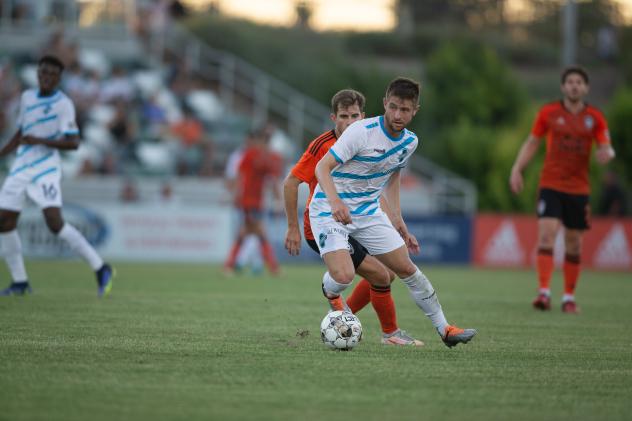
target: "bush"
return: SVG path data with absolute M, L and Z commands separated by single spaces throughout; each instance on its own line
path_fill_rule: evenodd
M 456 120 L 465 120 L 474 125 L 478 125 L 494 127 L 514 122 L 524 106 L 526 95 L 521 86 L 510 72 L 508 66 L 502 62 L 493 50 L 480 44 L 472 42 L 447 43 L 430 57 L 427 62 L 428 110 L 429 124 L 440 127 L 450 125 Z

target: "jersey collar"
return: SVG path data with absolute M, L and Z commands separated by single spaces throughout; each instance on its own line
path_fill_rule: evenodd
M 382 130 L 385 135 L 386 136 L 392 141 L 399 141 L 404 137 L 406 129 L 405 128 L 403 129 L 398 137 L 393 137 L 386 129 L 384 123 L 384 117 L 380 115 L 379 119 L 379 123 Z

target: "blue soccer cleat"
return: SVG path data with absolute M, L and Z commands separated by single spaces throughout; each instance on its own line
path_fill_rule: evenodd
M 98 287 L 98 296 L 101 297 L 105 296 L 109 294 L 112 288 L 112 280 L 114 276 L 114 271 L 112 267 L 108 264 L 104 263 L 102 267 L 97 271 L 96 270 L 96 275 Z
M 32 293 L 32 290 L 27 280 L 26 282 L 13 282 L 6 288 L 0 291 L 0 296 L 8 296 L 12 295 L 21 296 Z

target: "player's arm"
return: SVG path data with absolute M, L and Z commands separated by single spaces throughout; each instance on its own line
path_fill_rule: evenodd
M 536 153 L 540 145 L 540 140 L 532 134 L 529 135 L 522 145 L 514 163 L 512 167 L 509 183 L 510 182 L 511 191 L 516 194 L 523 190 L 524 182 L 522 174 L 524 170 Z
M 596 153 L 596 158 L 599 164 L 605 165 L 614 158 L 615 158 L 616 154 L 614 148 L 609 144 L 602 144 L 597 146 Z
M 600 113 L 596 116 L 595 135 L 595 139 L 597 143 L 597 146 L 595 154 L 598 163 L 602 165 L 606 164 L 614 158 L 616 154 L 611 144 L 610 133 L 605 119 Z
M 383 191 L 383 197 L 385 200 L 380 199 L 381 201 L 381 206 L 384 206 L 384 202 L 386 202 L 386 208 L 382 208 L 387 214 L 393 226 L 404 240 L 410 252 L 416 254 L 420 252 L 420 247 L 416 238 L 410 234 L 404 221 L 401 213 L 400 192 L 400 184 L 401 176 L 400 171 L 395 171 L 390 177 Z
M 20 144 L 31 145 L 42 145 L 53 148 L 61 150 L 74 150 L 78 149 L 79 145 L 79 138 L 78 134 L 72 134 L 66 135 L 58 139 L 46 139 L 28 135 L 26 136 L 22 136 L 20 140 Z
M 15 150 L 18 147 L 20 143 L 20 139 L 22 138 L 21 129 L 18 129 L 12 138 L 0 148 L 0 156 L 5 156 L 9 154 Z
M 285 240 L 285 247 L 289 254 L 294 256 L 300 254 L 300 247 L 301 237 L 298 216 L 298 205 L 297 207 L 299 185 L 303 182 L 290 172 L 286 178 L 283 185 L 283 194 L 284 204 L 287 221 L 287 230 Z
M 328 153 L 320 160 L 316 166 L 315 174 L 321 187 L 325 193 L 329 202 L 334 220 L 346 225 L 352 222 L 349 209 L 339 197 L 337 193 L 333 179 L 330 172 L 339 164 L 332 153 Z

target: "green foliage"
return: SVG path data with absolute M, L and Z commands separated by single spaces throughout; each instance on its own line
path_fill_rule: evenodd
M 232 52 L 324 104 L 329 104 L 331 97 L 338 90 L 349 87 L 363 92 L 368 100 L 367 113 L 371 114 L 382 110 L 380 100 L 387 83 L 394 76 L 379 70 L 371 60 L 363 60 L 361 67 L 353 60 L 349 60 L 344 37 L 332 34 L 319 34 L 299 28 L 282 28 L 258 25 L 249 22 L 210 16 L 203 16 L 188 22 L 190 29 L 215 48 Z
M 632 161 L 632 87 L 628 87 L 620 90 L 616 93 L 607 113 L 608 121 L 612 139 L 612 143 L 617 155 L 612 164 L 619 174 L 626 182 L 629 189 L 632 184 L 632 168 L 629 167 Z
M 520 85 L 510 72 L 508 67 L 493 50 L 480 44 L 466 41 L 447 43 L 428 58 L 427 67 L 428 104 L 426 108 L 428 123 L 440 127 L 450 125 L 456 120 L 464 120 L 474 125 L 495 126 L 513 123 L 522 110 L 526 96 Z
M 632 86 L 632 48 L 628 48 L 632 43 L 632 25 L 622 28 L 619 37 L 620 54 L 620 58 L 622 70 L 623 75 L 627 84 Z

